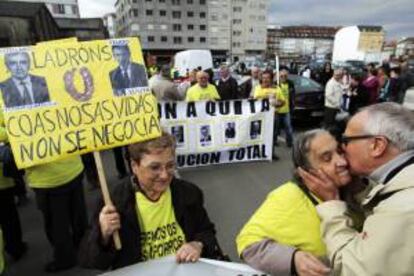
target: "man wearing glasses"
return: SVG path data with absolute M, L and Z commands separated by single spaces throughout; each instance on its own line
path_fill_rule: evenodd
M 351 219 L 348 215 L 345 203 L 339 200 L 338 191 L 324 172 L 320 172 L 317 176 L 301 171 L 300 173 L 306 180 L 307 187 L 324 202 L 316 207 L 321 220 L 323 238 L 326 243 L 331 263 L 336 275 L 411 275 L 414 269 L 414 195 L 414 116 L 412 112 L 398 104 L 392 103 L 381 103 L 364 108 L 350 119 L 342 139 L 342 147 L 350 165 L 350 169 L 353 174 L 367 179 L 369 183 L 367 189 L 366 196 L 361 200 L 361 204 L 365 211 L 366 215 L 362 231 L 358 232 L 351 228 Z

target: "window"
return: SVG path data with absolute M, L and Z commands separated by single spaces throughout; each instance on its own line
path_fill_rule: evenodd
M 53 4 L 52 8 L 53 12 L 53 13 L 58 14 L 65 14 L 65 8 L 63 4 Z
M 188 26 L 187 24 L 187 29 L 190 30 L 194 30 L 194 25 L 193 24 L 189 24 Z
M 159 3 L 165 3 L 165 0 L 159 0 Z
M 70 6 L 72 7 L 72 14 L 77 15 L 78 15 L 79 12 L 77 6 L 75 5 Z
M 160 10 L 159 13 L 160 16 L 166 16 L 166 11 L 164 10 Z
M 206 4 L 206 0 L 200 0 L 200 5 L 205 5 Z
M 241 24 L 241 19 L 233 19 L 233 24 Z
M 152 0 L 146 0 L 146 2 L 152 2 Z
M 167 30 L 167 25 L 160 25 L 161 30 Z
M 173 24 L 173 31 L 181 31 L 181 25 L 179 24 Z
M 192 43 L 193 41 L 194 43 L 194 37 L 189 37 L 187 38 L 188 42 Z
M 180 0 L 172 0 L 172 5 L 180 5 Z
M 134 9 L 132 10 L 133 12 L 134 17 L 138 17 L 138 9 Z
M 205 43 L 206 42 L 206 38 L 204 37 L 200 37 L 200 41 L 201 43 Z
M 152 16 L 153 15 L 153 11 L 151 10 L 146 10 L 146 15 L 148 16 Z
M 152 24 L 148 24 L 147 28 L 149 29 L 147 30 L 153 30 L 154 29 L 154 25 Z
M 178 19 L 176 18 L 181 18 L 181 12 L 179 11 L 173 11 L 172 13 L 172 17 Z
M 139 0 L 133 0 L 132 3 L 136 4 L 138 1 Z
M 173 40 L 174 44 L 181 44 L 182 42 L 182 38 L 180 37 L 173 37 Z
M 187 4 L 193 4 L 193 0 L 187 0 Z
M 167 36 L 161 36 L 161 42 L 167 42 L 168 40 Z
M 149 42 L 154 42 L 155 40 L 154 36 L 149 36 L 147 37 L 148 41 Z
M 200 25 L 200 30 L 206 30 L 206 25 Z
M 204 12 L 200 12 L 200 18 L 206 18 L 206 13 Z
M 187 17 L 193 17 L 194 16 L 194 12 L 190 11 L 187 12 Z

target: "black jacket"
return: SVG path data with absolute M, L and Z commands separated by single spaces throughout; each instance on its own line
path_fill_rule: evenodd
M 229 79 L 225 81 L 224 82 L 221 78 L 217 83 L 217 89 L 221 100 L 230 100 L 237 99 L 238 97 L 238 86 L 237 82 L 233 77 L 229 77 Z
M 92 217 L 91 225 L 82 242 L 79 252 L 79 261 L 81 265 L 85 267 L 105 270 L 109 268 L 114 269 L 130 265 L 142 261 L 141 253 L 140 234 L 140 230 L 135 207 L 136 202 L 135 193 L 135 185 L 129 178 L 127 180 L 117 185 L 111 194 L 113 203 L 120 215 L 121 227 L 119 231 L 122 247 L 121 251 L 116 251 L 112 241 L 112 238 L 108 246 L 103 246 L 99 223 L 99 214 L 103 206 L 103 200 L 99 199 Z M 170 186 L 173 205 L 176 219 L 183 231 L 187 242 L 194 241 L 199 241 L 203 243 L 202 257 L 209 258 L 216 258 L 222 256 L 221 251 L 216 241 L 214 224 L 211 222 L 203 205 L 203 195 L 200 189 L 193 184 L 179 179 L 173 179 Z

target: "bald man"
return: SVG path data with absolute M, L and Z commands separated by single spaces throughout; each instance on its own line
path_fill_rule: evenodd
M 199 71 L 196 76 L 197 82 L 196 84 L 189 88 L 189 89 L 186 96 L 186 101 L 188 102 L 201 101 L 205 101 L 209 100 L 211 101 L 220 100 L 220 97 L 216 88 L 216 87 L 208 82 L 209 78 L 209 77 L 207 73 L 203 71 Z

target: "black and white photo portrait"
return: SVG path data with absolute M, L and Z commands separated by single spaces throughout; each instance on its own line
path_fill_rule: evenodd
M 259 139 L 261 136 L 261 127 L 262 121 L 260 120 L 254 120 L 256 121 L 251 121 L 250 126 L 250 139 Z
M 209 125 L 202 125 L 200 128 L 200 142 L 201 146 L 206 146 L 210 145 L 212 141 L 211 130 L 211 126 Z
M 225 125 L 224 135 L 225 137 L 225 142 L 228 142 L 235 139 L 236 137 L 236 123 L 234 122 L 226 122 Z
M 29 73 L 31 65 L 29 54 L 25 52 L 6 53 L 4 57 L 6 67 L 11 74 L 11 77 L 0 83 L 0 88 L 4 104 L 7 108 L 23 106 L 27 105 L 45 103 L 50 101 L 49 93 L 45 78 L 38 76 Z
M 171 126 L 171 134 L 175 137 L 177 145 L 185 143 L 184 142 L 184 127 L 181 125 Z

